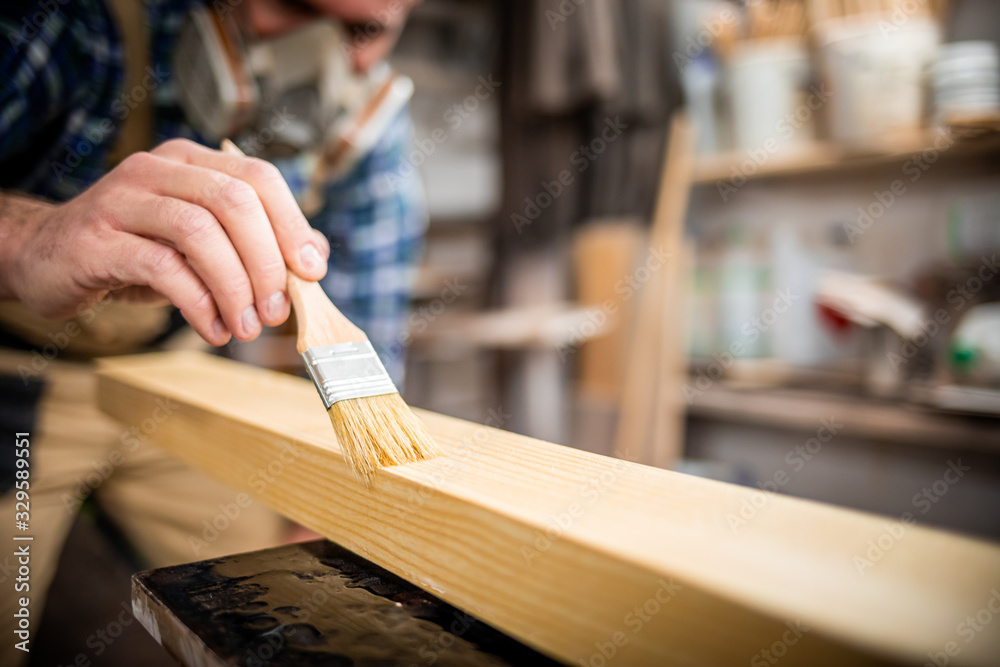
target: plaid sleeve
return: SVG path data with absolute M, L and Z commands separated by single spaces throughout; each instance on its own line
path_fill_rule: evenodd
M 4 42 L 0 63 L 0 179 L 2 186 L 26 191 L 59 200 L 71 198 L 104 174 L 103 159 L 116 133 L 118 116 L 113 113 L 115 96 L 119 90 L 122 76 L 121 53 L 116 30 L 106 8 L 100 0 L 5 0 L 0 9 L 0 29 Z
M 0 12 L 0 26 L 5 40 L 0 65 L 0 160 L 21 151 L 35 133 L 65 110 L 67 105 L 66 79 L 62 71 L 62 66 L 73 47 L 73 37 L 65 14 L 57 9 L 49 12 L 40 9 L 36 3 L 16 2 L 4 3 Z
M 402 388 L 407 321 L 414 278 L 423 247 L 427 218 L 421 183 L 415 168 L 406 161 L 412 142 L 412 127 L 408 111 L 404 111 L 394 121 L 378 145 L 346 176 L 325 185 L 325 204 L 310 222 L 327 236 L 332 247 L 328 273 L 322 282 L 324 289 L 345 315 L 366 332 L 398 387 Z M 293 190 L 304 181 L 301 173 L 290 173 L 287 167 L 282 169 Z

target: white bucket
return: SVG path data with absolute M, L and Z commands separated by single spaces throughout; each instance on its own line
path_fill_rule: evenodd
M 733 52 L 728 73 L 734 140 L 737 148 L 747 150 L 766 148 L 771 153 L 807 143 L 814 138 L 814 126 L 809 113 L 803 121 L 801 114 L 795 115 L 803 103 L 804 90 L 810 70 L 809 56 L 803 41 L 796 39 L 768 39 L 740 43 Z
M 841 142 L 855 144 L 891 140 L 894 135 L 910 136 L 924 126 L 924 83 L 927 70 L 936 57 L 940 39 L 938 25 L 931 20 L 921 17 L 911 17 L 900 25 L 888 20 L 874 21 L 870 18 L 853 16 L 829 21 L 817 26 L 821 70 L 832 94 L 829 117 L 831 138 Z

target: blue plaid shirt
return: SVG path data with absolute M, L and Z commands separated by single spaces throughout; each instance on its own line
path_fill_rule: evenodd
M 151 31 L 149 90 L 124 92 L 123 52 L 114 21 L 104 0 L 4 0 L 0 13 L 0 31 L 5 41 L 0 67 L 0 188 L 23 191 L 61 202 L 74 197 L 106 173 L 108 154 L 116 139 L 120 124 L 139 95 L 153 95 L 155 144 L 178 136 L 205 143 L 188 124 L 178 103 L 171 74 L 173 45 L 186 13 L 201 0 L 146 0 L 146 12 Z M 398 117 L 376 148 L 346 176 L 324 185 L 325 206 L 309 221 L 328 236 L 332 250 L 324 287 L 343 313 L 368 333 L 397 384 L 402 378 L 405 332 L 411 289 L 426 227 L 426 215 L 419 178 L 399 176 L 412 170 L 402 169 L 411 143 L 412 131 L 408 114 Z M 306 158 L 275 161 L 296 197 L 303 197 L 311 168 Z

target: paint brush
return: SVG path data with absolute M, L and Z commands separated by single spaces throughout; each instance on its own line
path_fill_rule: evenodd
M 298 324 L 297 348 L 326 407 L 343 453 L 354 473 L 369 486 L 378 468 L 414 462 L 439 456 L 442 452 L 423 425 L 403 400 L 364 332 L 350 321 L 335 307 L 317 282 L 305 282 L 289 271 L 287 288 Z M 222 151 L 234 154 L 243 154 L 230 140 L 223 140 Z

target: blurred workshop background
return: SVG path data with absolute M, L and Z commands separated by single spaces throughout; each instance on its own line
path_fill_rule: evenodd
M 430 215 L 428 241 L 410 321 L 405 397 L 410 404 L 584 449 L 893 516 L 911 512 L 919 522 L 1000 539 L 1000 75 L 1000 4 L 983 0 L 777 0 L 745 3 L 705 0 L 538 0 L 531 2 L 428 0 L 415 9 L 392 59 L 393 68 L 413 79 L 414 146 L 407 163 L 422 174 Z M 232 345 L 227 353 L 254 364 L 298 367 L 290 338 Z
M 767 491 L 795 495 L 996 540 L 1000 535 L 1000 5 L 990 0 L 774 0 L 745 3 L 710 0 L 427 0 L 414 9 L 391 64 L 413 80 L 414 145 L 407 164 L 421 173 L 431 220 L 410 323 L 404 397 L 409 404 L 580 448 L 760 488 L 766 492 L 733 523 L 767 510 Z M 290 329 L 253 342 L 229 344 L 222 353 L 250 363 L 289 370 L 300 367 Z M 67 549 L 65 559 L 86 557 L 87 549 Z M 89 557 L 108 559 L 97 545 Z M 43 632 L 59 632 L 47 619 Z
M 393 62 L 416 81 L 414 163 L 422 172 L 432 219 L 412 318 L 405 398 L 412 404 L 576 447 L 879 513 L 1000 539 L 1000 170 L 999 3 L 978 0 L 878 0 L 738 3 L 701 0 L 450 2 L 429 0 L 415 11 Z M 665 142 L 672 131 L 676 151 L 665 171 Z

